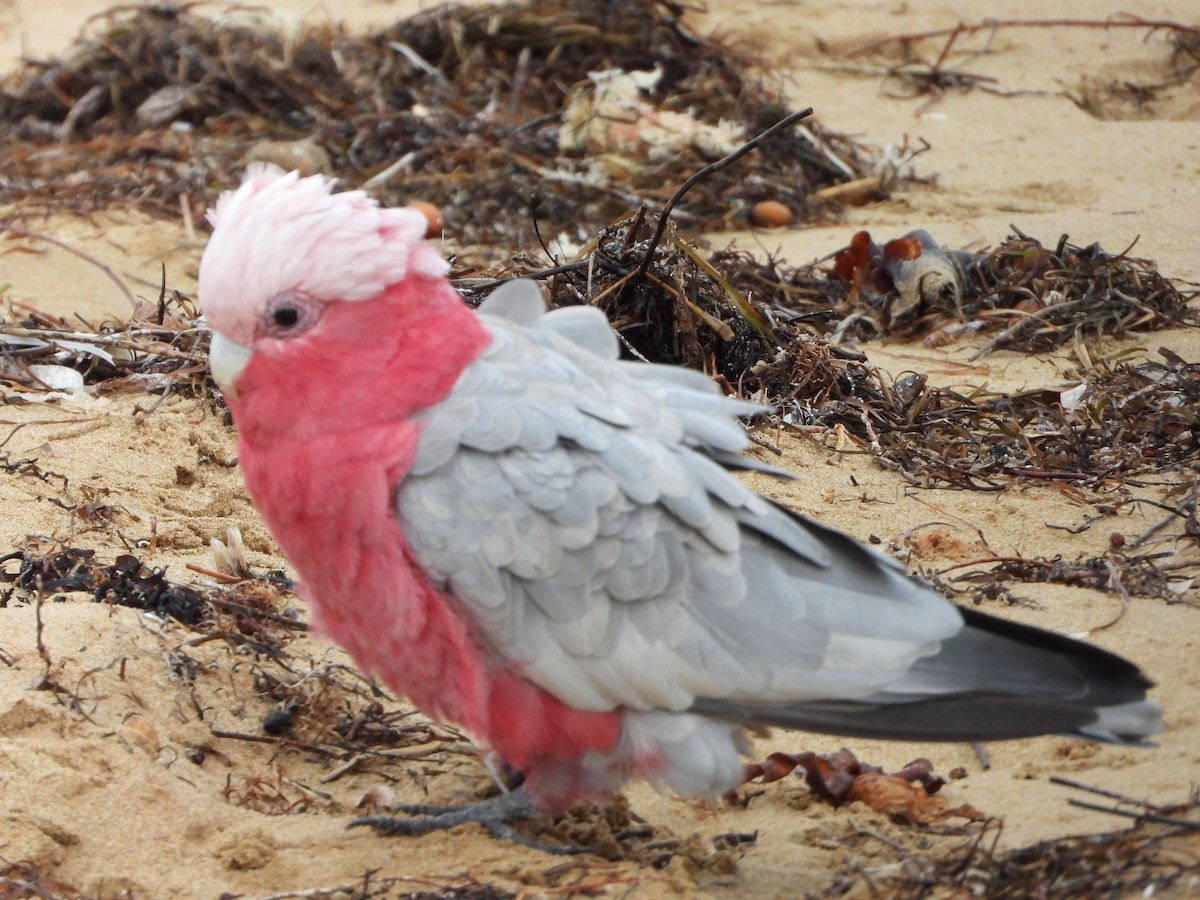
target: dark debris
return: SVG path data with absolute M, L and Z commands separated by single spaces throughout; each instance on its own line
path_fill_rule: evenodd
M 44 555 L 28 551 L 16 551 L 0 559 L 0 564 L 18 562 L 17 571 L 0 570 L 0 581 L 13 585 L 0 604 L 7 607 L 17 589 L 25 593 L 59 594 L 82 592 L 91 594 L 96 601 L 143 610 L 188 626 L 197 626 L 210 619 L 210 608 L 204 597 L 194 589 L 168 580 L 163 570 L 149 567 L 132 554 L 119 555 L 111 564 L 98 563 L 94 550 L 66 548 Z
M 1178 558 L 1172 550 L 1138 554 L 1119 553 L 1111 551 L 1096 557 L 1081 557 L 1074 560 L 1039 557 L 1003 559 L 997 562 L 985 571 L 972 572 L 954 577 L 952 583 L 968 585 L 983 596 L 995 596 L 1009 583 L 1052 583 L 1132 596 L 1154 597 L 1170 603 L 1187 602 L 1181 589 L 1200 573 L 1200 559 L 1190 560 Z
M 900 864 L 872 876 L 872 887 L 900 900 L 947 895 L 977 897 L 986 900 L 1015 900 L 1028 897 L 1079 898 L 1173 895 L 1172 888 L 1187 893 L 1200 868 L 1194 849 L 1195 833 L 1182 828 L 1146 822 L 1123 831 L 1067 836 L 1005 851 L 995 849 L 999 825 L 990 823 L 956 851 L 908 852 Z M 839 879 L 840 887 L 824 896 L 839 896 L 861 877 L 861 871 Z M 1177 814 L 1197 809 L 1195 801 L 1173 809 Z
M 112 565 L 100 567 L 95 573 L 96 583 L 93 593 L 96 601 L 131 607 L 153 613 L 163 618 L 170 618 L 190 626 L 199 624 L 208 614 L 208 606 L 200 593 L 184 585 L 168 581 L 163 570 L 146 566 L 135 556 L 126 554 L 117 557 Z
M 1198 292 L 1184 290 L 1158 272 L 1152 261 L 1130 256 L 1128 250 L 1115 254 L 1103 250 L 1098 243 L 1078 247 L 1062 236 L 1053 250 L 1014 228 L 1015 233 L 970 268 L 964 311 L 965 317 L 988 316 L 1006 327 L 987 349 L 1007 348 L 1039 353 L 1072 342 L 1093 342 L 1101 336 L 1124 337 L 1129 333 L 1155 330 L 1171 326 L 1200 324 L 1200 315 L 1189 305 Z

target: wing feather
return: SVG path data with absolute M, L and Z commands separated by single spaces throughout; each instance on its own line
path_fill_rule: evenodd
M 460 378 L 450 397 L 423 414 L 416 463 L 396 494 L 396 509 L 418 563 L 469 611 L 492 651 L 565 702 L 581 708 L 687 709 L 700 701 L 779 703 L 869 695 L 881 689 L 962 627 L 955 608 L 908 580 L 899 566 L 830 530 L 806 522 L 754 494 L 730 474 L 731 456 L 749 444 L 735 417 L 761 407 L 721 396 L 712 382 L 697 372 L 617 361 L 616 340 L 600 312 L 582 308 L 543 313 L 527 292 L 480 308 L 493 342 Z

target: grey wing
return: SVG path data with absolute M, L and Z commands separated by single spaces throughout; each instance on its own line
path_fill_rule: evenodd
M 897 565 L 835 532 L 812 525 L 759 497 L 731 476 L 725 467 L 748 442 L 735 416 L 759 410 L 755 405 L 721 396 L 706 376 L 685 370 L 617 361 L 617 344 L 601 312 L 583 307 L 543 314 L 529 302 L 480 308 L 494 339 L 443 403 L 425 413 L 414 469 L 397 491 L 397 511 L 418 563 L 468 610 L 490 650 L 568 704 L 581 708 L 687 709 L 701 699 L 779 703 L 862 696 L 882 689 L 962 626 L 953 606 L 911 582 Z

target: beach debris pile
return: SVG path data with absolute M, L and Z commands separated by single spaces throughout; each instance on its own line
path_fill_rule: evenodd
M 687 30 L 683 5 L 657 0 L 538 2 L 437 7 L 363 36 L 329 26 L 308 28 L 262 11 L 201 12 L 199 8 L 158 4 L 118 8 L 93 20 L 75 47 L 59 59 L 31 60 L 1 82 L 0 201 L 86 212 L 97 208 L 134 207 L 192 221 L 255 160 L 338 177 L 345 187 L 365 186 L 390 206 L 422 200 L 444 213 L 444 231 L 460 245 L 519 250 L 537 248 L 543 239 L 572 247 L 643 203 L 661 206 L 675 186 L 706 161 L 723 155 L 787 113 L 785 102 L 750 54 Z M 828 214 L 812 193 L 866 177 L 876 178 L 866 196 L 884 197 L 896 163 L 811 121 L 780 138 L 738 168 L 706 180 L 674 214 L 690 228 L 710 232 L 745 226 L 750 209 L 764 199 L 783 204 L 800 220 Z

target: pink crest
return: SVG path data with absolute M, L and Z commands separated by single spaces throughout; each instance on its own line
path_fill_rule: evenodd
M 419 212 L 406 208 L 384 208 L 362 191 L 333 192 L 334 182 L 320 175 L 304 178 L 269 165 L 251 164 L 240 188 L 223 194 L 207 216 L 214 229 L 199 268 L 199 297 L 208 320 L 231 340 L 249 343 L 259 313 L 272 298 L 286 291 L 296 291 L 324 301 L 360 301 L 372 299 L 410 274 L 431 277 L 443 276 L 449 267 L 439 253 L 422 240 L 427 222 Z

